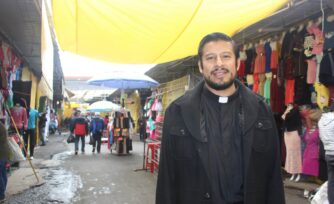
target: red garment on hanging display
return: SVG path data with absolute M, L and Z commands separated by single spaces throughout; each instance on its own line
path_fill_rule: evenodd
M 293 79 L 289 80 L 286 80 L 285 97 L 285 105 L 292 104 L 294 103 L 294 97 L 295 91 L 294 93 L 295 87 L 295 80 Z
M 266 73 L 265 72 L 265 53 L 264 44 L 260 44 L 256 47 L 256 51 L 257 55 L 255 59 L 254 72 L 256 74 Z
M 259 75 L 257 74 L 253 74 L 254 81 L 253 88 L 253 92 L 258 93 L 259 91 L 259 86 L 260 82 Z
M 245 73 L 245 60 L 240 60 L 240 63 L 239 68 L 237 72 L 238 76 L 241 78 L 245 77 L 246 76 Z
M 274 113 L 279 113 L 283 112 L 284 100 L 284 93 L 281 87 L 278 86 L 277 75 L 277 69 L 272 71 L 273 75 L 272 80 L 270 87 L 270 104 L 271 108 Z

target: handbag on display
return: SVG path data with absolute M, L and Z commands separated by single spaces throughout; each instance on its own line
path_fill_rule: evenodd
M 67 143 L 74 143 L 75 138 L 73 134 L 72 135 L 71 133 L 67 139 Z

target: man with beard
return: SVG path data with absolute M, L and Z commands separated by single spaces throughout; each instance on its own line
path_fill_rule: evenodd
M 173 102 L 166 110 L 164 122 L 156 197 L 156 204 L 198 204 L 202 203 L 223 204 L 281 204 L 285 202 L 281 173 L 278 135 L 272 113 L 262 97 L 255 94 L 236 79 L 237 67 L 238 67 L 236 46 L 230 37 L 222 33 L 213 33 L 204 37 L 199 45 L 198 52 L 199 61 L 198 63 L 199 69 L 204 79 L 195 87 Z

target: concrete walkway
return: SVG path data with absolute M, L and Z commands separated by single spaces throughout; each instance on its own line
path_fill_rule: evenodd
M 133 150 L 130 155 L 123 156 L 119 156 L 109 151 L 106 144 L 102 144 L 101 154 L 93 153 L 91 145 L 86 144 L 85 154 L 74 155 L 74 145 L 66 143 L 67 134 L 63 134 L 62 136 L 56 135 L 49 136 L 49 141 L 46 146 L 37 147 L 33 163 L 41 179 L 45 183 L 40 186 L 36 185 L 36 180 L 27 161 L 22 162 L 19 169 L 13 172 L 9 179 L 7 195 L 8 199 L 6 203 L 24 204 L 47 203 L 53 203 L 108 204 L 154 204 L 155 196 L 156 178 L 156 174 L 152 174 L 148 171 L 133 171 L 136 169 L 142 169 L 143 155 L 143 143 L 134 139 L 133 144 Z M 302 183 L 290 183 L 285 180 L 285 191 L 287 204 L 307 204 L 308 202 L 303 196 L 303 188 Z

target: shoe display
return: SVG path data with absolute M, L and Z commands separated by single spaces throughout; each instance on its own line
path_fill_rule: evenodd
M 95 151 L 95 148 L 93 148 L 92 153 L 96 152 Z
M 76 150 L 75 155 L 78 155 L 78 152 Z
M 32 160 L 34 159 L 32 155 L 29 159 Z

